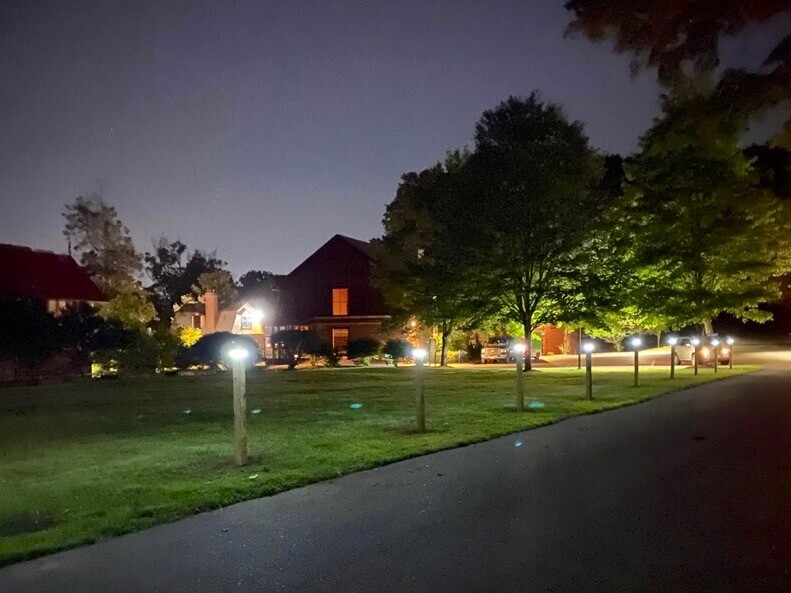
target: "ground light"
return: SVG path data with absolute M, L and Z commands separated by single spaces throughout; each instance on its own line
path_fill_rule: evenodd
M 246 464 L 248 455 L 247 448 L 246 405 L 246 376 L 245 361 L 249 354 L 248 349 L 236 347 L 227 352 L 232 361 L 233 387 L 234 431 L 233 437 L 234 459 L 237 466 L 242 466 Z
M 595 349 L 595 344 L 592 342 L 585 342 L 582 347 L 585 353 L 586 365 L 586 394 L 588 399 L 593 399 L 592 386 L 592 353 Z
M 733 369 L 733 353 L 735 340 L 733 337 L 729 337 L 725 340 L 728 345 L 730 350 L 729 353 L 729 369 Z
M 700 344 L 699 338 L 694 338 L 690 341 L 694 347 L 694 351 L 693 355 L 694 359 L 694 375 L 698 376 L 698 363 L 699 353 L 698 348 Z
M 714 367 L 714 373 L 717 373 L 718 369 L 719 349 L 720 344 L 719 340 L 715 338 L 710 341 L 711 346 L 713 347 Z
M 678 339 L 674 336 L 672 336 L 667 339 L 667 342 L 670 346 L 670 377 L 672 380 L 675 376 L 676 352 L 676 346 Z
M 413 350 L 413 356 L 415 360 L 415 378 L 416 392 L 415 405 L 416 427 L 417 431 L 421 433 L 425 432 L 426 428 L 425 419 L 425 404 L 424 381 L 423 375 L 424 367 L 424 363 L 427 353 L 425 349 L 418 348 Z
M 517 411 L 522 412 L 524 411 L 524 395 L 523 362 L 524 354 L 526 350 L 526 345 L 521 343 L 516 343 L 513 348 L 516 365 L 517 376 L 516 381 L 516 389 Z
M 642 343 L 641 338 L 637 337 L 633 337 L 630 342 L 634 350 L 634 387 L 637 387 L 639 383 L 639 350 Z

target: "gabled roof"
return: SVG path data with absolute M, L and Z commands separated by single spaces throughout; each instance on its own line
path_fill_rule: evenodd
M 288 277 L 293 274 L 305 265 L 319 253 L 332 244 L 340 242 L 350 245 L 369 259 L 374 259 L 374 248 L 371 243 L 342 235 L 336 234 L 320 247 L 317 249 L 301 263 L 289 273 Z
M 106 297 L 93 282 L 86 270 L 79 266 L 71 256 L 47 251 L 34 250 L 23 246 L 0 244 L 0 297 L 51 300 L 105 301 Z

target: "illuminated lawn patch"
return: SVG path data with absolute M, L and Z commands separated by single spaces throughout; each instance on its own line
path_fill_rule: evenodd
M 426 369 L 427 434 L 413 432 L 413 368 L 364 368 L 266 372 L 254 371 L 247 378 L 251 464 L 243 468 L 233 467 L 231 445 L 232 406 L 229 376 L 122 379 L 115 381 L 79 381 L 63 385 L 0 389 L 0 564 L 143 528 L 191 514 L 431 451 L 479 441 L 575 415 L 625 405 L 695 384 L 748 372 L 756 367 L 724 368 L 717 376 L 708 368 L 695 378 L 690 368 L 679 368 L 675 381 L 669 381 L 667 368 L 641 368 L 642 386 L 633 389 L 631 368 L 594 368 L 594 401 L 585 400 L 582 372 L 575 369 L 530 372 L 526 380 L 526 404 L 541 402 L 520 415 L 515 410 L 513 369 Z

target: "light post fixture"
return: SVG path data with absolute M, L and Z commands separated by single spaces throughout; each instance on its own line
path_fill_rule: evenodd
M 715 338 L 710 340 L 710 343 L 712 347 L 713 352 L 714 364 L 714 373 L 717 373 L 718 369 L 719 350 L 720 342 L 718 339 Z
M 592 353 L 595 348 L 595 344 L 592 342 L 587 342 L 581 346 L 585 353 L 586 375 L 586 395 L 589 400 L 593 399 L 592 386 Z
M 424 361 L 427 355 L 426 349 L 417 348 L 412 351 L 416 366 L 415 373 L 415 381 L 416 391 L 415 406 L 416 426 L 417 432 L 423 433 L 426 429 L 425 420 L 425 400 L 423 374 L 424 365 Z
M 629 341 L 634 349 L 634 387 L 638 387 L 639 379 L 639 349 L 642 343 L 641 337 L 634 337 Z
M 518 343 L 513 346 L 517 374 L 516 383 L 517 411 L 522 413 L 524 410 L 524 394 L 523 363 L 523 359 L 526 348 L 526 344 Z
M 247 349 L 239 347 L 234 347 L 227 352 L 232 361 L 233 387 L 234 431 L 233 438 L 234 458 L 237 466 L 246 465 L 248 456 L 247 447 L 246 402 L 246 380 L 245 361 L 249 354 Z
M 693 356 L 694 360 L 694 375 L 697 376 L 698 374 L 698 364 L 699 352 L 698 348 L 700 344 L 700 338 L 692 338 L 691 342 L 694 348 Z
M 733 355 L 735 339 L 733 337 L 729 337 L 725 340 L 729 347 L 729 369 L 731 369 L 732 371 L 733 365 Z
M 670 336 L 667 341 L 670 346 L 670 377 L 672 380 L 675 376 L 676 350 L 677 338 L 674 336 Z

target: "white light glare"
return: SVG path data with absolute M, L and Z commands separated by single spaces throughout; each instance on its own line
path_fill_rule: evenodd
M 513 346 L 514 351 L 518 353 L 524 353 L 526 350 L 526 345 L 521 343 L 518 343 Z
M 736 340 L 732 337 L 728 337 L 726 341 L 728 345 L 733 345 L 735 341 Z
M 699 338 L 693 338 L 691 341 L 692 345 L 696 347 L 700 345 L 700 341 Z
M 672 336 L 667 339 L 667 343 L 672 346 L 676 345 L 678 340 L 677 337 L 673 336 Z
M 640 337 L 634 337 L 631 339 L 631 343 L 634 348 L 638 348 L 642 343 L 642 341 Z
M 413 357 L 417 360 L 424 360 L 427 355 L 427 353 L 425 349 L 417 348 L 413 350 Z
M 233 348 L 228 351 L 228 355 L 234 360 L 241 360 L 245 359 L 248 355 L 248 350 L 244 348 Z
M 595 349 L 595 344 L 592 342 L 585 342 L 583 345 L 583 349 L 586 353 L 590 353 L 594 351 Z

